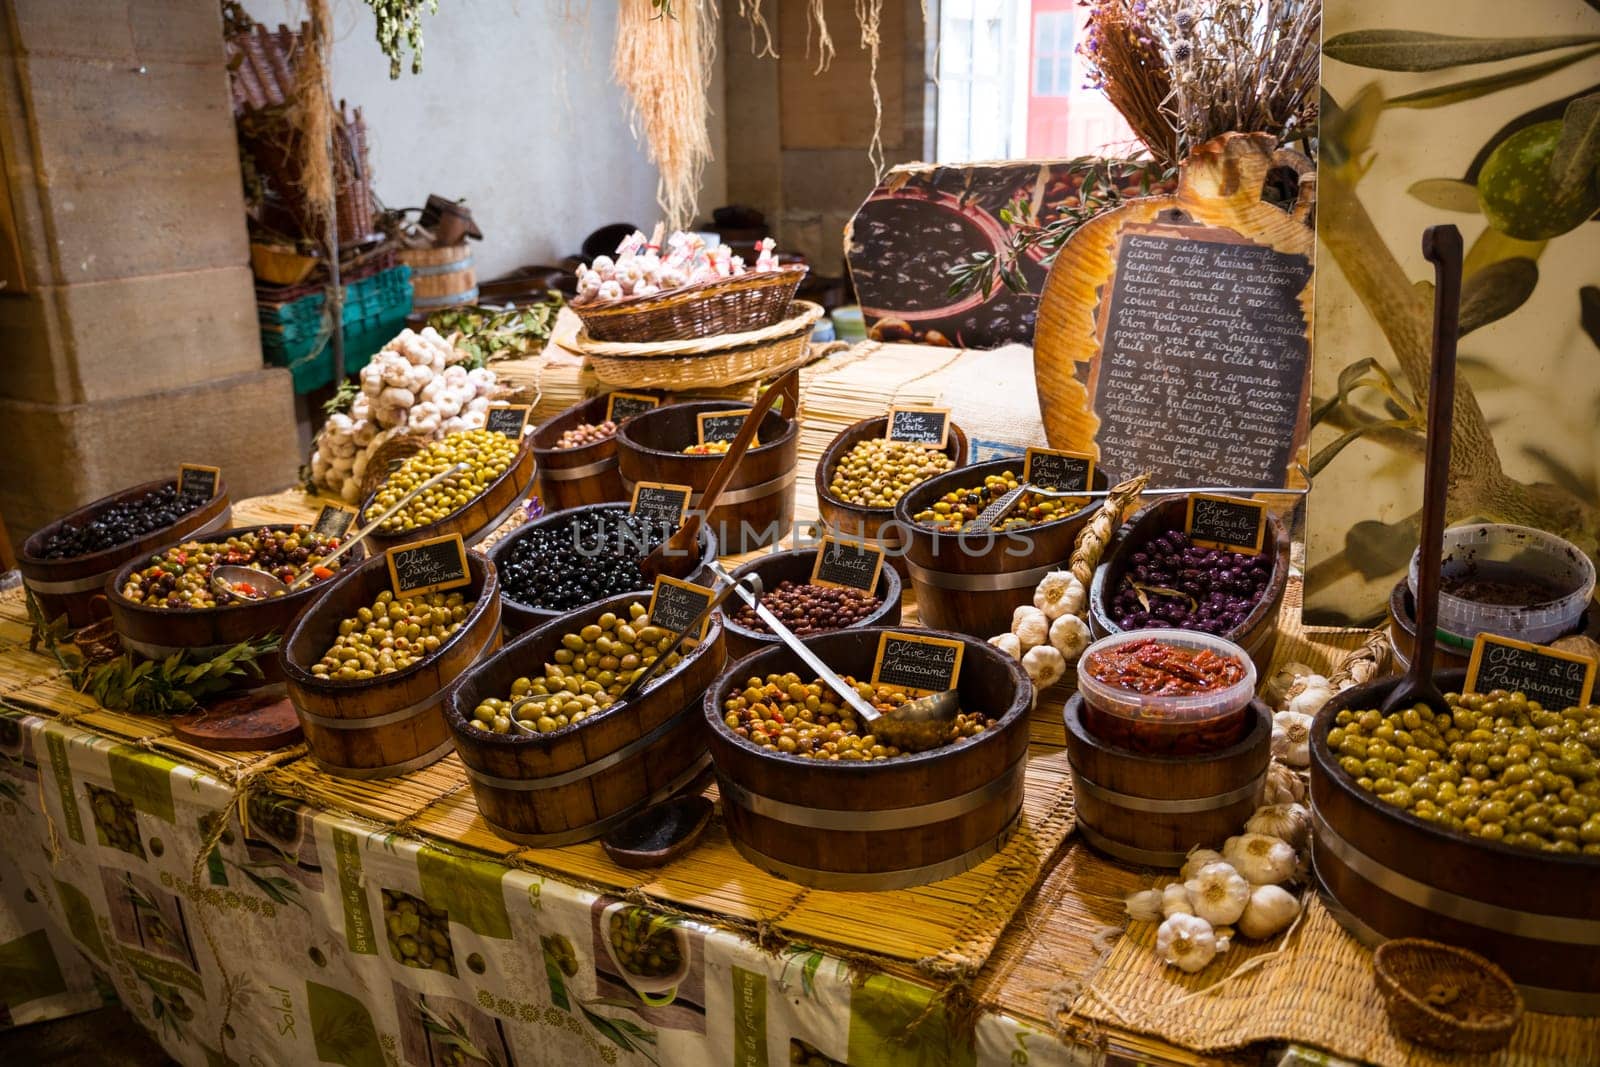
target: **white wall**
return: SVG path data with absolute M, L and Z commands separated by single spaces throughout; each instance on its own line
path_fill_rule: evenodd
M 408 62 L 398 81 L 388 79 L 388 62 L 376 43 L 374 15 L 361 0 L 334 0 L 333 88 L 335 97 L 364 110 L 376 193 L 390 207 L 419 206 L 430 192 L 466 200 L 486 237 L 474 249 L 478 278 L 489 279 L 521 264 L 550 263 L 578 249 L 584 236 L 601 225 L 622 220 L 649 229 L 660 214 L 655 203 L 656 173 L 628 128 L 621 94 L 609 76 L 618 0 L 444 0 L 437 15 L 424 16 L 423 73 L 411 75 Z M 305 17 L 302 0 L 244 0 L 247 11 L 261 23 L 297 25 Z M 722 117 L 713 113 L 713 140 L 719 159 L 709 168 L 701 200 L 702 215 L 725 200 Z M 721 100 L 720 55 L 712 102 Z

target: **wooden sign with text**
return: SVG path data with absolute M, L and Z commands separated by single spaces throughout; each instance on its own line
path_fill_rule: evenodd
M 697 429 L 698 443 L 730 442 L 736 437 L 752 409 L 744 409 L 714 412 L 705 412 L 697 414 Z
M 1188 498 L 1184 530 L 1195 544 L 1202 547 L 1255 555 L 1260 553 L 1264 545 L 1267 509 L 1265 504 L 1249 499 L 1195 493 Z
M 486 429 L 500 433 L 515 440 L 520 440 L 532 410 L 529 405 L 498 405 L 489 407 L 486 412 Z
M 676 634 L 684 633 L 712 600 L 715 594 L 712 589 L 666 576 L 659 576 L 656 580 L 646 616 L 651 624 L 662 627 Z M 709 612 L 699 622 L 697 630 L 692 636 L 697 640 L 703 639 L 710 620 Z
M 853 589 L 870 595 L 875 592 L 883 566 L 885 553 L 881 548 L 859 542 L 838 539 L 826 535 L 818 547 L 810 582 L 815 585 Z
M 1040 488 L 1059 491 L 1088 490 L 1092 488 L 1095 459 L 1088 453 L 1043 449 L 1031 447 L 1026 450 L 1023 481 Z
M 1593 693 L 1597 666 L 1596 659 L 1561 650 L 1481 632 L 1475 640 L 1463 691 L 1480 694 L 1500 690 L 1523 693 L 1529 700 L 1539 702 L 1546 710 L 1559 712 L 1571 707 L 1587 705 Z
M 354 508 L 336 504 L 328 504 L 321 508 L 313 525 L 313 531 L 317 534 L 325 537 L 342 540 L 349 532 L 358 514 Z
M 937 693 L 956 688 L 965 647 L 963 641 L 890 631 L 881 634 L 872 673 L 872 684 L 891 686 L 919 694 Z
M 623 392 L 614 392 L 607 395 L 606 420 L 619 423 L 633 416 L 652 409 L 659 405 L 659 400 L 649 395 Z
M 181 497 L 192 494 L 210 500 L 216 496 L 220 482 L 220 469 L 215 466 L 188 464 L 180 464 L 177 482 L 177 495 Z
M 689 486 L 664 483 L 640 482 L 635 484 L 629 508 L 631 513 L 640 514 L 666 522 L 674 528 L 681 525 L 687 513 L 694 490 Z
M 469 585 L 471 580 L 464 541 L 458 533 L 388 549 L 386 556 L 392 590 L 396 598 L 422 595 Z
M 943 449 L 948 442 L 950 419 L 950 409 L 892 407 L 888 409 L 885 437 L 891 441 L 920 444 L 930 448 Z

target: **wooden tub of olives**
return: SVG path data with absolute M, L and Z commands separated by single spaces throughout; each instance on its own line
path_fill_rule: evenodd
M 502 572 L 501 595 L 503 604 L 502 625 L 507 637 L 515 636 L 555 619 L 567 617 L 575 608 L 549 608 L 525 602 L 509 585 L 506 577 L 509 573 L 507 562 L 516 545 L 537 531 L 559 526 L 581 513 L 613 512 L 620 514 L 627 511 L 628 505 L 621 502 L 581 506 L 547 514 L 517 529 L 500 540 L 489 553 L 489 557 Z M 686 580 L 708 586 L 709 567 L 719 556 L 718 540 L 708 527 L 702 526 L 699 540 L 700 562 L 696 569 Z M 643 587 L 627 594 L 649 600 L 650 582 Z
M 770 591 L 786 580 L 802 586 L 810 582 L 819 548 L 803 548 L 760 556 L 736 568 L 732 573 L 737 579 L 752 574 L 759 576 L 764 589 Z M 901 580 L 893 569 L 885 565 L 880 572 L 874 593 L 880 600 L 879 606 L 848 628 L 896 626 L 901 620 Z M 776 635 L 742 625 L 733 618 L 743 606 L 741 599 L 733 598 L 728 601 L 723 610 L 729 659 L 736 659 L 781 642 Z
M 1125 523 L 1109 548 L 1092 581 L 1088 596 L 1087 619 L 1096 640 L 1125 630 L 1112 617 L 1111 603 L 1132 565 L 1132 554 L 1142 551 L 1159 535 L 1184 529 L 1188 497 L 1168 497 L 1146 506 Z M 1253 661 L 1258 675 L 1266 676 L 1277 638 L 1279 613 L 1290 570 L 1288 531 L 1274 514 L 1267 512 L 1262 554 L 1269 555 L 1271 569 L 1265 588 L 1241 623 L 1215 635 L 1241 646 Z M 1162 621 L 1151 626 L 1170 625 Z
M 818 511 L 825 532 L 885 548 L 887 560 L 903 579 L 910 575 L 901 550 L 902 535 L 894 524 L 894 506 L 871 507 L 853 503 L 834 495 L 830 487 L 840 463 L 862 441 L 884 437 L 888 423 L 887 415 L 860 421 L 846 428 L 831 442 L 816 466 L 814 477 Z M 950 422 L 947 443 L 941 451 L 952 460 L 954 470 L 967 464 L 967 437 L 959 426 Z
M 609 612 L 625 619 L 630 603 L 648 603 L 648 595 L 628 593 L 570 612 L 527 633 L 463 674 L 450 690 L 443 709 L 480 812 L 495 833 L 513 842 L 550 847 L 600 837 L 638 812 L 683 790 L 704 772 L 707 763 L 700 697 L 724 667 L 725 652 L 721 622 L 714 616 L 703 640 L 674 666 L 665 669 L 638 697 L 547 733 L 493 732 L 470 725 L 476 708 L 487 698 L 507 698 L 517 677 L 540 677 L 568 634 L 577 633 Z
M 447 593 L 459 593 L 472 607 L 458 629 L 444 640 L 436 651 L 403 669 L 364 680 L 336 680 L 311 671 L 339 636 L 341 623 L 369 607 L 391 584 L 386 558 L 373 558 L 334 580 L 292 626 L 277 655 L 291 701 L 300 720 L 311 755 L 322 769 L 337 776 L 366 779 L 385 778 L 416 770 L 446 756 L 454 743 L 440 710 L 447 688 L 463 671 L 500 645 L 500 600 L 495 566 L 475 553 L 467 553 L 470 584 Z
M 296 617 L 326 590 L 331 579 L 315 580 L 282 596 L 201 608 L 148 606 L 127 597 L 123 591 L 131 574 L 149 565 L 152 559 L 186 542 L 221 543 L 231 538 L 264 530 L 310 532 L 309 526 L 289 524 L 271 524 L 262 526 L 239 527 L 169 543 L 123 565 L 105 591 L 114 627 L 125 648 L 149 659 L 163 659 L 178 651 L 208 658 L 244 641 L 258 641 L 273 634 L 286 635 Z M 340 571 L 363 559 L 368 544 L 364 541 L 335 563 Z M 281 680 L 276 656 L 259 662 L 269 681 Z
M 1354 935 L 1370 945 L 1387 938 L 1422 937 L 1474 950 L 1500 966 L 1516 982 L 1530 1010 L 1564 1014 L 1600 1016 L 1600 856 L 1555 854 L 1492 840 L 1446 827 L 1382 800 L 1359 784 L 1329 740 L 1341 712 L 1378 709 L 1400 679 L 1393 677 L 1338 693 L 1317 715 L 1311 734 L 1312 849 L 1316 872 L 1331 911 Z M 1436 673 L 1434 683 L 1445 693 L 1459 692 L 1465 681 L 1465 671 Z M 1578 784 L 1594 790 L 1594 778 Z
M 66 558 L 46 558 L 45 551 L 51 537 L 68 525 L 80 526 L 93 521 L 114 505 L 129 502 L 176 484 L 176 478 L 159 479 L 136 485 L 101 498 L 59 518 L 34 532 L 22 544 L 16 560 L 24 582 L 48 621 L 66 615 L 71 626 L 84 627 L 98 620 L 95 604 L 105 593 L 109 581 L 127 561 L 145 558 L 158 547 L 225 528 L 231 520 L 231 507 L 226 486 L 219 476 L 214 495 L 202 505 L 180 516 L 175 522 L 118 545 L 92 553 Z
M 814 887 L 850 891 L 884 890 L 923 884 L 958 875 L 998 852 L 1018 824 L 1024 793 L 1030 712 L 1035 690 L 1016 660 L 983 642 L 959 634 L 931 632 L 929 636 L 959 639 L 965 644 L 958 685 L 962 709 L 987 713 L 996 723 L 979 735 L 929 751 L 877 761 L 834 761 L 769 750 L 733 732 L 724 720 L 726 700 L 751 678 L 792 672 L 807 680 L 814 676 L 786 645 L 773 646 L 736 661 L 706 692 L 703 712 L 727 830 L 735 847 L 753 864 L 774 875 Z M 804 639 L 806 645 L 840 674 L 870 679 L 882 628 L 845 630 Z
M 389 548 L 459 533 L 469 547 L 476 544 L 508 519 L 520 500 L 532 490 L 536 468 L 531 434 L 525 434 L 510 465 L 469 501 L 441 519 L 403 532 L 374 531 L 367 540 L 372 555 L 381 557 Z M 364 502 L 361 509 L 363 519 L 381 512 L 373 506 L 381 485 Z
M 987 478 L 1008 473 L 1020 477 L 1024 463 L 1018 458 L 974 464 L 930 478 L 903 495 L 893 510 L 922 624 L 984 638 L 1009 631 L 1014 609 L 1031 602 L 1034 590 L 1045 574 L 1066 565 L 1079 533 L 1100 505 L 1093 499 L 1054 518 L 1010 531 L 977 533 L 942 530 L 914 518 L 950 492 L 982 486 Z M 1106 489 L 1106 476 L 1096 469 L 1093 488 Z
M 605 422 L 610 399 L 609 395 L 600 395 L 572 406 L 540 424 L 532 433 L 532 449 L 538 472 L 538 493 L 547 510 L 554 511 L 590 504 L 628 500 L 619 471 L 615 435 L 588 444 L 570 448 L 556 447 L 563 434 L 582 425 L 598 425 Z

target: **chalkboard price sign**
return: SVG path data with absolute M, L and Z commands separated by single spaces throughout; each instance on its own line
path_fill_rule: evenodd
M 675 528 L 681 524 L 687 512 L 694 490 L 690 486 L 662 483 L 640 482 L 635 485 L 630 505 L 630 512 L 661 520 Z
M 606 419 L 619 424 L 628 418 L 654 408 L 660 404 L 657 398 L 643 394 L 620 392 L 613 392 L 608 395 L 606 414 Z
M 1593 692 L 1597 667 L 1595 659 L 1566 651 L 1481 632 L 1475 640 L 1464 687 L 1464 691 L 1481 694 L 1499 690 L 1524 693 L 1528 699 L 1539 702 L 1547 710 L 1560 711 L 1570 707 L 1588 705 Z
M 486 414 L 486 430 L 500 433 L 515 440 L 520 440 L 532 410 L 529 405 L 499 405 L 488 408 Z
M 392 548 L 385 553 L 393 592 L 396 597 L 415 596 L 467 586 L 471 581 L 465 546 L 460 534 L 453 534 Z
M 884 550 L 860 542 L 840 540 L 826 535 L 818 547 L 810 583 L 822 586 L 853 589 L 869 594 L 875 591 L 884 561 Z
M 1200 494 L 1189 496 L 1186 517 L 1185 530 L 1196 545 L 1253 555 L 1260 553 L 1264 545 L 1267 509 L 1265 504 L 1248 499 Z
M 889 631 L 881 634 L 872 673 L 872 683 L 896 687 L 921 694 L 943 692 L 956 687 L 964 651 L 964 643 L 958 640 Z
M 712 589 L 665 576 L 656 578 L 647 615 L 649 622 L 678 634 L 684 633 L 704 611 L 715 595 Z M 703 639 L 710 620 L 709 612 L 699 622 L 697 632 L 693 635 L 696 640 Z
M 1041 488 L 1060 491 L 1087 490 L 1091 488 L 1095 462 L 1093 456 L 1079 452 L 1043 449 L 1030 447 L 1026 450 L 1023 481 Z
M 885 437 L 891 441 L 919 444 L 932 448 L 942 449 L 946 446 L 949 433 L 950 409 L 889 407 Z
M 220 481 L 220 469 L 214 466 L 187 464 L 180 464 L 177 485 L 177 492 L 180 497 L 193 494 L 208 500 L 216 495 Z
M 329 504 L 321 507 L 314 525 L 314 532 L 320 536 L 337 539 L 342 539 L 347 535 L 355 521 L 357 513 L 353 508 L 335 504 Z
M 751 409 L 744 409 L 701 413 L 697 415 L 698 431 L 698 440 L 700 444 L 726 441 L 731 442 L 738 434 Z

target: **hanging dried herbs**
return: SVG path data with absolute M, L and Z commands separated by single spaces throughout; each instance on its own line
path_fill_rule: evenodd
M 431 15 L 437 14 L 437 0 L 364 0 L 374 13 L 376 20 L 376 36 L 380 48 L 390 62 L 390 79 L 400 78 L 404 50 L 408 46 L 412 52 L 411 71 L 414 75 L 420 74 L 422 67 L 423 36 L 421 22 L 424 10 Z

